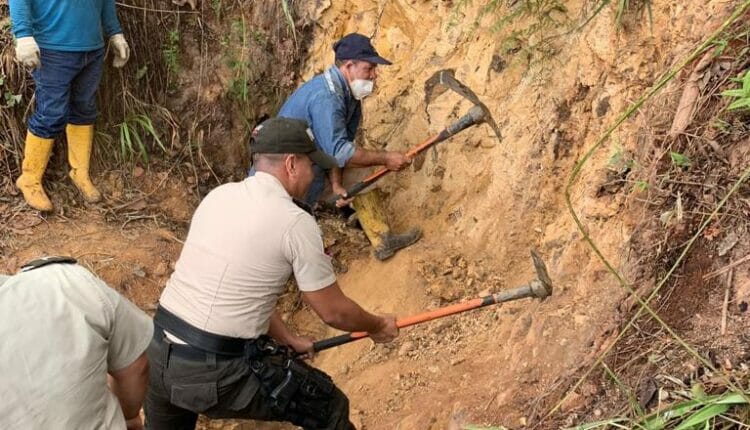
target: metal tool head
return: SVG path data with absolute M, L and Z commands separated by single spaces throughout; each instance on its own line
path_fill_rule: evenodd
M 490 112 L 484 103 L 482 103 L 473 91 L 455 78 L 455 70 L 451 69 L 445 69 L 437 72 L 430 77 L 425 83 L 425 106 L 429 105 L 435 98 L 442 94 L 449 88 L 466 99 L 472 102 L 475 106 L 480 108 L 483 112 L 481 120 L 491 126 L 499 141 L 503 139 L 499 128 L 492 117 Z
M 532 290 L 537 298 L 544 299 L 552 294 L 553 286 L 545 265 L 542 259 L 536 251 L 532 249 L 531 254 L 532 259 L 537 275 L 537 279 L 530 284 Z

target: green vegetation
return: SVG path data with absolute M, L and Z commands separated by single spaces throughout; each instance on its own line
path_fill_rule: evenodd
M 291 9 L 288 0 L 281 0 L 282 7 L 286 20 L 290 30 L 291 30 L 295 46 L 297 45 L 297 36 L 296 27 L 295 27 Z
M 642 16 L 646 11 L 650 25 L 652 21 L 652 0 L 593 0 L 593 12 L 578 25 L 571 17 L 565 0 L 517 0 L 512 2 L 501 0 L 487 0 L 472 24 L 477 28 L 480 21 L 489 15 L 495 17 L 494 21 L 489 27 L 491 31 L 502 34 L 501 46 L 506 53 L 514 54 L 522 51 L 528 60 L 543 59 L 556 53 L 557 49 L 553 42 L 561 36 L 582 29 L 604 10 L 608 7 L 614 7 L 615 25 L 619 28 L 623 27 L 627 16 Z M 452 14 L 448 21 L 448 28 L 455 26 L 461 19 L 462 13 L 473 0 L 459 0 L 454 5 Z
M 578 430 L 609 429 L 609 428 L 628 429 L 657 430 L 687 430 L 728 428 L 740 428 L 746 422 L 739 414 L 748 409 L 747 392 L 744 396 L 739 392 L 729 392 L 719 395 L 707 396 L 700 386 L 696 385 L 690 390 L 688 399 L 665 407 L 658 411 L 633 420 L 621 417 L 604 420 L 580 425 L 571 429 Z
M 238 42 L 239 46 L 236 50 L 230 50 L 227 62 L 231 75 L 227 91 L 230 97 L 238 101 L 247 102 L 250 91 L 250 62 L 247 58 L 247 30 L 244 18 L 232 22 L 231 40 Z
M 670 158 L 673 164 L 677 167 L 681 168 L 688 167 L 692 164 L 688 157 L 683 154 L 674 151 L 670 151 Z
M 222 2 L 222 0 L 211 0 L 211 7 L 217 19 L 217 20 L 221 20 Z
M 167 85 L 168 89 L 173 90 L 176 86 L 176 75 L 181 71 L 180 60 L 180 32 L 175 28 L 167 33 L 166 40 L 162 48 L 162 55 L 167 71 Z
M 2 90 L 2 98 L 4 107 L 11 108 L 15 107 L 17 105 L 21 102 L 22 96 L 21 94 L 14 94 L 11 90 L 7 89 L 3 89 L 5 82 L 5 76 L 0 75 L 0 90 Z
M 140 135 L 151 136 L 156 145 L 161 151 L 165 152 L 166 148 L 161 141 L 153 125 L 151 118 L 146 115 L 139 114 L 129 116 L 121 123 L 116 126 L 119 128 L 120 140 L 120 155 L 122 160 L 128 161 L 132 161 L 139 157 L 145 162 L 149 162 L 149 150 L 144 142 L 144 138 Z
M 750 70 L 748 70 L 743 77 L 734 78 L 733 81 L 736 82 L 741 83 L 741 88 L 728 90 L 721 93 L 722 96 L 734 99 L 734 101 L 728 106 L 727 110 L 736 110 L 745 109 L 750 110 Z
M 615 20 L 618 27 L 622 27 L 624 15 L 630 11 L 641 12 L 645 9 L 648 13 L 649 23 L 651 26 L 653 23 L 651 0 L 617 0 L 616 4 L 613 6 L 616 7 L 616 15 Z M 609 3 L 612 0 L 602 0 L 603 4 Z
M 595 5 L 594 12 L 577 28 L 581 29 L 589 23 L 604 10 L 607 6 L 611 6 L 615 8 L 615 25 L 619 28 L 623 28 L 626 15 L 634 14 L 638 17 L 642 16 L 645 10 L 648 15 L 649 25 L 653 26 L 652 5 L 652 0 L 617 0 L 614 2 L 611 0 L 598 0 Z

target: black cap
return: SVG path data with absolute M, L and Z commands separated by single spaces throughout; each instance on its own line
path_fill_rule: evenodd
M 314 137 L 312 131 L 304 120 L 278 117 L 269 119 L 255 127 L 252 133 L 250 148 L 253 153 L 284 154 L 305 154 L 316 164 L 324 169 L 331 169 L 337 166 L 336 160 L 318 149 L 314 142 Z
M 391 65 L 392 63 L 380 56 L 372 45 L 369 38 L 361 34 L 355 33 L 351 33 L 342 38 L 333 45 L 336 60 L 362 60 L 377 64 L 387 65 Z

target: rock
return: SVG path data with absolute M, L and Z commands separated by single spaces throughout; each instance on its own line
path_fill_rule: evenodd
M 141 278 L 145 278 L 146 277 L 146 273 L 144 269 L 140 266 L 136 266 L 133 270 L 132 273 L 137 277 Z
M 408 355 L 414 348 L 414 343 L 410 341 L 406 341 L 404 342 L 403 342 L 398 351 L 398 356 L 403 357 Z
M 579 394 L 575 392 L 570 392 L 565 398 L 560 406 L 560 410 L 565 413 L 572 411 L 581 407 L 584 405 L 585 401 L 584 397 Z
M 350 411 L 350 415 L 349 417 L 350 421 L 354 426 L 355 428 L 359 429 L 363 429 L 364 427 L 362 422 L 363 416 L 363 411 L 353 409 Z
M 718 246 L 718 255 L 723 256 L 727 254 L 737 243 L 739 240 L 739 238 L 735 232 L 729 232 L 726 236 L 721 242 Z
M 132 176 L 134 177 L 132 178 L 137 178 L 141 177 L 144 173 L 145 172 L 143 168 L 139 166 L 136 166 L 133 170 Z
M 434 282 L 428 289 L 428 293 L 433 296 L 441 299 L 447 301 L 451 301 L 457 299 L 457 294 L 447 285 L 443 282 Z
M 163 276 L 168 274 L 168 272 L 169 268 L 167 263 L 163 261 L 158 263 L 153 272 L 154 275 L 159 276 Z

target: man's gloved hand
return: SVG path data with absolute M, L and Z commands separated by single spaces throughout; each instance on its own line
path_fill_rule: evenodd
M 124 66 L 127 62 L 129 58 L 130 54 L 129 46 L 121 32 L 110 37 L 110 44 L 114 52 L 115 57 L 113 61 L 113 66 L 116 68 L 120 68 Z
M 25 67 L 33 70 L 41 66 L 40 57 L 40 50 L 33 36 L 17 38 L 16 43 L 16 60 Z

